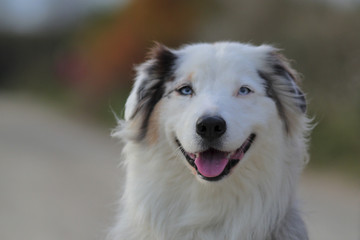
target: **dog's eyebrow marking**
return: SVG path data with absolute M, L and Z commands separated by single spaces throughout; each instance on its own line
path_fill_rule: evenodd
M 187 82 L 192 82 L 193 80 L 193 78 L 194 72 L 191 72 L 186 79 Z

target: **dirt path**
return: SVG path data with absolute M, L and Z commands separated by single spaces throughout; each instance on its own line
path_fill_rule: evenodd
M 360 240 L 360 185 L 346 180 L 335 173 L 323 173 L 306 171 L 302 178 L 302 181 L 300 191 L 300 195 L 303 201 L 303 206 L 305 218 L 308 226 L 311 238 L 309 239 L 318 240 Z
M 30 98 L 0 94 L 0 240 L 17 240 L 21 239 L 38 240 L 80 240 L 103 239 L 114 215 L 116 201 L 122 176 L 121 170 L 117 168 L 120 150 L 118 144 L 109 137 L 110 130 L 105 130 L 87 123 L 62 114 Z M 327 173 L 322 174 L 309 172 L 304 175 L 300 193 L 303 199 L 304 206 L 307 223 L 313 240 L 360 240 L 360 194 L 359 187 Z

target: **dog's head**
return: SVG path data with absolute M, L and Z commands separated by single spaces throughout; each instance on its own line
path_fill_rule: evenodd
M 297 84 L 298 80 L 297 74 L 290 66 L 287 60 L 274 48 L 268 45 L 254 46 L 231 42 L 221 42 L 212 44 L 199 44 L 189 45 L 177 50 L 173 50 L 159 44 L 154 47 L 149 55 L 149 60 L 138 67 L 136 80 L 132 91 L 126 103 L 125 116 L 125 127 L 127 132 L 128 140 L 150 146 L 165 141 L 169 147 L 179 152 L 184 161 L 200 178 L 210 181 L 219 180 L 230 173 L 233 168 L 240 162 L 244 161 L 258 148 L 262 147 L 257 141 L 275 141 L 279 138 L 284 139 L 303 132 L 303 123 L 298 119 L 305 118 L 306 104 L 304 95 Z

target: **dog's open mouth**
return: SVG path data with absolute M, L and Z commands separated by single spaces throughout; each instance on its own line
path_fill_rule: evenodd
M 197 153 L 189 153 L 185 151 L 178 139 L 176 141 L 181 151 L 187 160 L 190 165 L 194 168 L 199 176 L 208 181 L 217 181 L 221 179 L 230 173 L 231 169 L 237 165 L 251 146 L 255 139 L 256 136 L 253 132 L 238 149 L 233 152 L 225 152 L 221 151 L 211 148 L 205 151 Z

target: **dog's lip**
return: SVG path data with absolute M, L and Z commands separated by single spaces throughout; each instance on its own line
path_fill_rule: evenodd
M 195 153 L 189 153 L 185 151 L 180 142 L 177 138 L 175 140 L 181 151 L 190 165 L 190 166 L 194 168 L 199 176 L 204 179 L 208 181 L 217 181 L 221 179 L 225 176 L 229 174 L 234 167 L 238 164 L 245 154 L 249 149 L 254 141 L 256 137 L 256 133 L 251 133 L 249 136 L 239 148 L 234 151 L 230 152 L 226 152 L 219 150 L 211 148 L 201 152 Z M 203 167 L 199 163 L 199 157 L 205 154 L 209 154 L 209 151 L 216 152 L 220 155 L 226 156 L 227 160 L 223 159 L 224 160 L 218 160 L 218 162 L 222 161 L 220 168 L 221 173 L 213 175 L 205 176 L 201 172 L 205 173 L 204 169 L 198 169 Z

